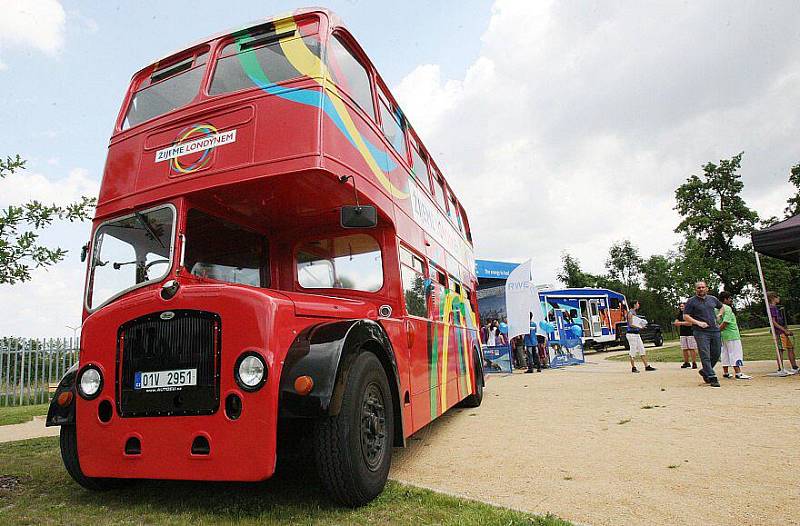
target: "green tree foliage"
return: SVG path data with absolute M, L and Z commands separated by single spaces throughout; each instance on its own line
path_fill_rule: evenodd
M 721 160 L 718 165 L 710 162 L 703 166 L 703 175 L 691 175 L 675 192 L 676 202 L 675 208 L 683 219 L 676 228 L 676 232 L 684 234 L 686 240 L 697 240 L 699 248 L 699 255 L 713 276 L 717 278 L 725 290 L 737 296 L 755 278 L 750 247 L 741 243 L 742 238 L 749 237 L 758 220 L 757 214 L 747 206 L 741 196 L 743 185 L 739 172 L 743 151 L 730 159 Z
M 82 197 L 81 200 L 64 206 L 53 204 L 47 205 L 35 200 L 19 205 L 10 205 L 5 209 L 0 211 L 0 284 L 11 284 L 28 281 L 31 277 L 31 269 L 50 266 L 62 260 L 68 251 L 58 247 L 49 247 L 39 243 L 39 234 L 56 220 L 81 221 L 89 218 L 95 203 L 95 198 Z M 0 158 L 0 178 L 5 178 L 25 168 L 25 161 L 18 155 L 14 157 Z
M 567 252 L 563 252 L 561 257 L 562 263 L 562 270 L 557 276 L 560 281 L 564 283 L 566 287 L 575 288 L 586 287 L 593 286 L 594 282 L 593 276 L 582 271 L 580 267 L 580 262 L 574 257 Z
M 639 284 L 643 260 L 639 253 L 638 248 L 633 245 L 629 240 L 624 240 L 620 242 L 613 243 L 609 249 L 609 255 L 605 264 L 611 279 L 616 280 L 623 284 L 624 293 L 629 296 L 634 286 Z
M 787 201 L 788 207 L 784 210 L 787 218 L 800 214 L 800 163 L 791 168 L 789 179 L 789 182 L 795 187 L 796 191 L 795 195 L 789 198 Z

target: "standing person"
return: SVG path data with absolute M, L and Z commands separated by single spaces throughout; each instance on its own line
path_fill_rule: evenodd
M 684 359 L 681 368 L 688 368 L 697 369 L 696 356 L 697 345 L 692 330 L 692 324 L 684 320 L 685 301 L 679 304 L 679 311 L 673 324 L 679 328 L 680 343 Z M 692 361 L 690 366 L 689 359 L 690 353 Z
M 526 373 L 532 373 L 535 365 L 537 372 L 541 372 L 541 362 L 537 346 L 537 331 L 536 324 L 533 320 L 533 316 L 531 312 L 530 317 L 530 332 L 524 336 L 524 342 L 527 361 L 527 368 Z
M 695 285 L 696 295 L 689 299 L 686 303 L 684 311 L 684 320 L 691 323 L 702 365 L 699 374 L 703 377 L 704 381 L 714 388 L 720 387 L 714 368 L 720 358 L 721 352 L 721 341 L 720 332 L 717 322 L 715 309 L 722 309 L 722 303 L 715 297 L 708 294 L 708 288 L 705 281 L 698 281 Z
M 737 320 L 732 308 L 732 296 L 729 292 L 725 291 L 720 293 L 720 299 L 723 304 L 723 306 L 719 313 L 721 341 L 722 345 L 721 361 L 723 366 L 723 377 L 728 378 L 734 377 L 729 372 L 729 367 L 733 367 L 736 380 L 745 380 L 753 378 L 741 372 L 741 368 L 743 365 L 743 349 Z
M 783 366 L 783 353 L 786 349 L 792 369 L 790 372 L 796 374 L 800 371 L 797 364 L 794 345 L 792 340 L 793 332 L 787 327 L 783 316 L 777 306 L 780 302 L 780 298 L 778 294 L 770 291 L 767 295 L 769 305 L 771 322 L 774 328 L 776 336 L 778 339 L 778 346 L 780 353 L 780 357 L 779 370 Z
M 487 330 L 486 346 L 492 347 L 497 345 L 497 339 L 496 337 L 498 330 L 496 327 L 496 320 L 494 320 L 489 323 Z
M 640 307 L 640 303 L 636 300 L 632 303 L 633 307 L 627 311 L 627 318 L 628 328 L 626 334 L 626 338 L 629 345 L 629 355 L 632 373 L 637 373 L 639 372 L 635 365 L 634 356 L 639 355 L 645 367 L 645 371 L 655 371 L 656 369 L 648 364 L 646 357 L 646 353 L 643 342 L 640 335 L 640 328 L 634 326 L 634 319 L 637 315 L 637 311 Z

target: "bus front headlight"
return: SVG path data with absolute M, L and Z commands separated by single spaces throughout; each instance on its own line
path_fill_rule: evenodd
M 103 382 L 102 375 L 99 369 L 94 366 L 87 366 L 81 373 L 78 382 L 78 393 L 85 399 L 90 400 L 96 397 L 100 393 Z
M 241 355 L 236 363 L 234 374 L 236 380 L 239 386 L 246 391 L 252 392 L 258 390 L 265 383 L 267 375 L 267 367 L 262 357 L 256 352 L 250 351 Z

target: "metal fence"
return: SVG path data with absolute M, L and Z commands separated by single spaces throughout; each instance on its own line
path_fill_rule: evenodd
M 15 406 L 47 403 L 50 399 L 50 385 L 55 386 L 69 367 L 78 361 L 79 347 L 79 338 L 36 339 L 18 338 L 0 338 L 0 406 Z

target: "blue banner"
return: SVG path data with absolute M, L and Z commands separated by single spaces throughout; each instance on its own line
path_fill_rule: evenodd
M 573 332 L 572 323 L 565 319 L 562 311 L 556 309 L 555 314 L 555 330 L 548 335 L 548 351 L 550 359 L 550 367 L 562 367 L 562 366 L 583 364 L 585 362 L 581 337 Z
M 499 346 L 483 346 L 484 364 L 484 372 L 489 373 L 512 373 L 513 369 L 511 355 L 511 347 L 508 345 L 503 345 Z

